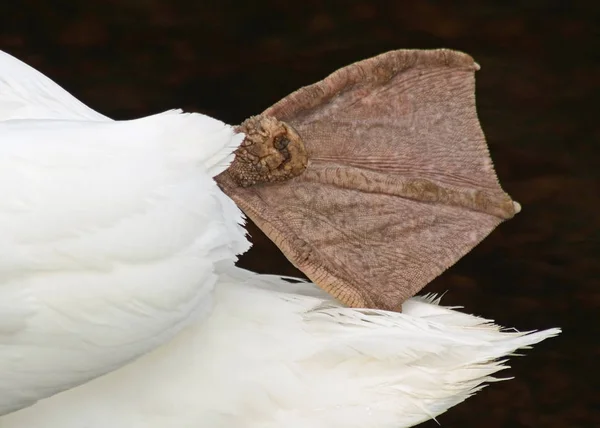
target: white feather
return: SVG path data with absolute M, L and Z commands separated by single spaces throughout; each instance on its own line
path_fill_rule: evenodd
M 0 120 L 19 119 L 51 119 L 94 120 L 102 121 L 111 120 L 91 109 L 72 96 L 66 91 L 41 73 L 5 52 L 0 51 Z
M 0 121 L 0 316 L 0 415 L 31 404 L 35 401 L 118 368 L 168 340 L 192 320 L 208 316 L 212 307 L 211 294 L 222 263 L 231 263 L 249 247 L 242 226 L 243 214 L 217 187 L 212 175 L 227 164 L 244 135 L 236 134 L 230 126 L 206 116 L 172 111 L 132 121 L 91 120 L 75 117 L 82 111 L 74 98 L 22 63 L 7 62 L 7 56 L 1 53 L 0 106 L 10 105 L 10 100 L 23 99 L 18 116 L 71 115 L 73 119 L 15 119 Z M 36 104 L 43 108 L 27 108 Z
M 401 313 L 343 308 L 309 283 L 291 285 L 283 280 L 237 270 L 222 276 L 216 289 L 214 313 L 205 321 L 199 321 L 178 335 L 176 339 L 120 370 L 0 419 L 0 428 L 103 428 L 107 426 L 134 428 L 184 427 L 201 426 L 207 428 L 274 428 L 283 426 L 297 428 L 388 428 L 409 427 L 439 415 L 479 390 L 492 374 L 506 367 L 500 359 L 520 348 L 531 345 L 558 334 L 557 329 L 534 333 L 505 332 L 484 319 L 456 312 L 419 299 L 408 300 Z

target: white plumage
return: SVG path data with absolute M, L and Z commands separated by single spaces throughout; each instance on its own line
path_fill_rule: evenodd
M 441 306 L 431 298 L 413 298 L 404 304 L 403 314 L 343 308 L 312 284 L 255 274 L 233 267 L 237 255 L 248 249 L 241 212 L 211 179 L 227 167 L 243 137 L 221 122 L 202 115 L 172 111 L 136 120 L 115 122 L 87 108 L 46 77 L 7 54 L 0 52 L 0 327 L 0 415 L 0 428 L 98 428 L 221 427 L 258 428 L 407 427 L 439 415 L 478 390 L 503 364 L 497 359 L 559 333 L 556 329 L 531 334 L 503 331 L 488 321 Z
M 3 53 L 0 57 L 1 74 L 0 121 L 0 363 L 0 414 L 22 407 L 44 397 L 111 371 L 167 341 L 193 319 L 204 319 L 212 308 L 211 293 L 220 273 L 218 263 L 230 263 L 249 246 L 241 226 L 242 214 L 218 188 L 211 177 L 226 168 L 243 136 L 235 135 L 231 127 L 206 116 L 173 111 L 132 121 L 115 122 L 95 114 L 34 70 Z

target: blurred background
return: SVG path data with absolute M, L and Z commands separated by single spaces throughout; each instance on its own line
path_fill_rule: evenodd
M 294 90 L 319 80 L 344 65 L 393 49 L 449 47 L 470 53 L 483 68 L 477 74 L 478 112 L 504 189 L 524 206 L 518 217 L 502 225 L 473 251 L 423 291 L 446 292 L 443 302 L 523 330 L 561 326 L 564 334 L 537 346 L 524 357 L 513 359 L 507 375 L 517 379 L 493 385 L 438 418 L 443 428 L 497 427 L 600 427 L 600 364 L 600 179 L 600 107 L 600 2 L 541 0 L 503 2 L 497 1 L 296 1 L 108 0 L 23 0 L 2 5 L 0 20 L 0 47 L 45 73 L 91 107 L 116 119 L 134 118 L 177 107 L 202 112 L 233 124 L 261 111 Z M 254 248 L 241 260 L 244 266 L 260 272 L 299 274 L 255 227 L 250 227 Z M 420 428 L 438 426 L 431 421 Z

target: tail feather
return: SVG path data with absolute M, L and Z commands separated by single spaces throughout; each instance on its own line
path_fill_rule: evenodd
M 172 342 L 123 369 L 0 420 L 0 428 L 45 427 L 77 428 L 77 421 L 85 420 L 90 428 L 125 426 L 132 428 L 185 427 L 199 423 L 208 428 L 274 428 L 283 426 L 297 428 L 394 428 L 409 427 L 436 417 L 479 391 L 488 383 L 496 381 L 495 374 L 506 368 L 506 356 L 560 333 L 559 329 L 523 333 L 505 331 L 486 320 L 444 308 L 432 297 L 411 299 L 400 313 L 345 308 L 321 293 L 314 285 L 300 281 L 292 283 L 276 277 L 258 275 L 237 269 L 217 287 L 215 310 L 209 320 L 186 330 Z

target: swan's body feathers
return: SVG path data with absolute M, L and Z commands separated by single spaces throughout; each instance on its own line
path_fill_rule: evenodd
M 61 119 L 84 120 L 110 120 L 86 106 L 50 79 L 25 63 L 0 50 L 0 120 L 19 119 Z
M 136 120 L 118 121 L 88 116 L 75 99 L 31 68 L 10 61 L 1 53 L 0 104 L 4 121 L 0 121 L 0 324 L 0 414 L 26 406 L 46 396 L 111 371 L 167 341 L 191 321 L 208 316 L 212 308 L 212 291 L 222 263 L 230 264 L 248 248 L 241 211 L 219 190 L 212 177 L 226 167 L 243 136 L 224 123 L 206 116 L 172 111 Z M 22 103 L 15 111 L 16 93 Z
M 505 332 L 485 319 L 455 312 L 423 299 L 410 299 L 403 308 L 403 313 L 350 309 L 341 306 L 310 283 L 301 282 L 292 285 L 280 279 L 235 270 L 221 277 L 215 293 L 215 310 L 207 321 L 188 327 L 172 342 L 117 371 L 1 419 L 0 428 L 80 428 L 83 420 L 88 428 L 114 426 L 131 428 L 203 426 L 209 428 L 354 428 L 388 428 L 409 427 L 439 415 L 481 389 L 483 384 L 494 380 L 492 375 L 506 367 L 501 357 L 557 334 L 557 330 L 529 333 Z

